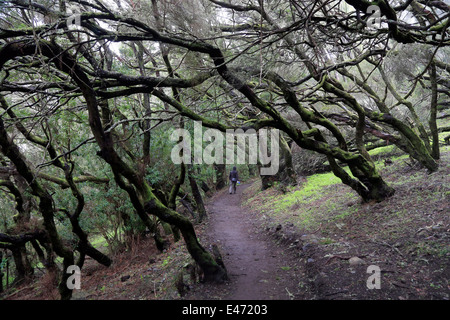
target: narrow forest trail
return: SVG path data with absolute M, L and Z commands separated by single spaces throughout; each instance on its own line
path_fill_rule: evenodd
M 299 299 L 297 292 L 299 275 L 297 267 L 293 266 L 292 259 L 289 254 L 275 244 L 273 240 L 267 234 L 256 227 L 249 214 L 246 214 L 241 206 L 242 192 L 251 185 L 247 184 L 238 186 L 236 194 L 229 194 L 227 189 L 220 192 L 208 206 L 210 216 L 207 233 L 212 242 L 218 245 L 222 254 L 230 279 L 228 296 L 224 299 L 235 300 L 280 300 Z

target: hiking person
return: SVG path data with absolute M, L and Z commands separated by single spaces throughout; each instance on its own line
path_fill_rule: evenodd
M 234 193 L 235 195 L 236 191 L 236 185 L 239 178 L 238 177 L 238 173 L 236 167 L 235 168 L 234 166 L 232 171 L 230 171 L 229 179 L 230 181 L 230 185 L 229 192 L 230 194 Z

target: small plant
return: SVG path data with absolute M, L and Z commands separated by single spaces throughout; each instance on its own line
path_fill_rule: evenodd
M 331 244 L 335 242 L 333 239 L 329 238 L 324 238 L 320 240 L 319 243 L 319 244 L 324 245 L 326 245 Z

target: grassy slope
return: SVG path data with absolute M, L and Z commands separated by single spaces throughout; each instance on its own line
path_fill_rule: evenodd
M 408 156 L 392 156 L 393 164 L 386 167 L 379 159 L 378 167 L 386 181 L 396 189 L 395 196 L 381 203 L 362 204 L 358 196 L 330 173 L 318 174 L 306 177 L 299 186 L 293 187 L 284 194 L 275 188 L 261 192 L 257 183 L 247 190 L 245 204 L 267 230 L 271 230 L 280 241 L 290 246 L 309 271 L 309 289 L 317 298 L 326 299 L 449 299 L 450 219 L 449 215 L 450 201 L 450 147 L 442 147 L 442 157 L 439 171 L 430 175 L 424 170 L 410 166 Z M 380 290 L 367 290 L 366 281 L 369 276 L 366 269 L 370 265 L 380 266 L 382 286 Z M 348 259 L 356 256 L 363 260 L 361 265 L 351 266 Z M 379 156 L 392 150 L 388 148 L 372 150 L 372 154 Z

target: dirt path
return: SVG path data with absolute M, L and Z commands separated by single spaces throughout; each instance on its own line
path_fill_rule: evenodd
M 228 194 L 228 190 L 223 190 L 208 207 L 210 213 L 208 233 L 210 240 L 219 246 L 230 278 L 229 293 L 224 299 L 237 300 L 265 300 L 272 299 L 281 300 L 298 299 L 298 272 L 297 267 L 293 266 L 291 256 L 275 245 L 272 239 L 256 228 L 250 216 L 241 209 L 242 192 L 250 185 L 242 185 L 237 188 L 237 194 Z

